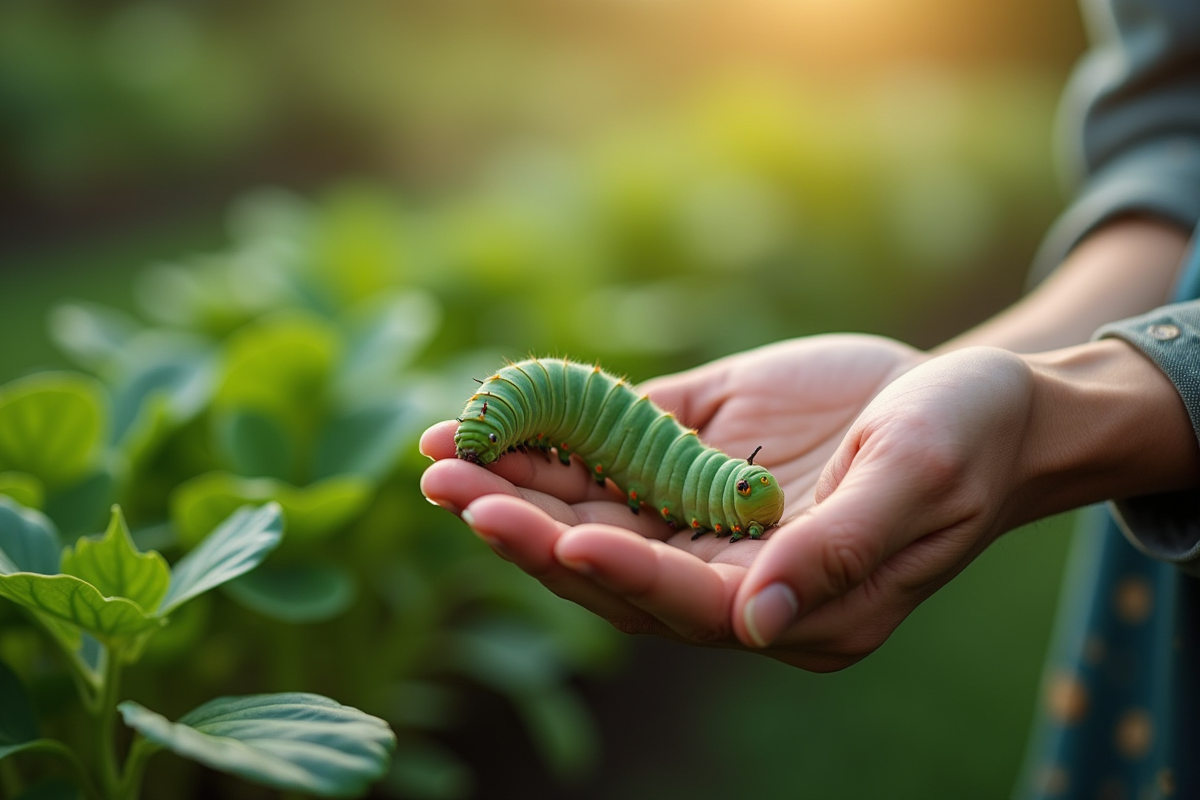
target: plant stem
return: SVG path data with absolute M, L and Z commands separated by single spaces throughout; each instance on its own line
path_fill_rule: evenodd
M 139 734 L 135 738 L 121 776 L 120 785 L 121 797 L 132 800 L 138 796 L 145 767 L 148 758 L 160 749 Z
M 119 688 L 122 649 L 114 645 L 108 647 L 104 667 L 104 678 L 93 714 L 96 720 L 95 738 L 96 742 L 95 763 L 103 795 L 111 800 L 118 800 L 121 796 L 121 787 L 114 744 L 114 734 L 117 700 Z

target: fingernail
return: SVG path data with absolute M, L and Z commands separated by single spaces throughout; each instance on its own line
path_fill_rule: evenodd
M 461 513 L 462 520 L 471 527 L 476 536 L 491 548 L 500 557 L 510 561 L 512 560 L 510 553 L 505 544 L 499 539 L 475 529 L 474 522 L 474 518 L 468 510 L 463 510 Z
M 460 511 L 457 507 L 452 504 L 445 501 L 440 501 L 426 496 L 426 499 L 429 503 L 444 509 L 454 514 L 463 516 L 465 520 L 465 512 Z
M 594 566 L 589 562 L 583 560 L 565 559 L 560 557 L 558 560 L 561 565 L 573 571 L 589 577 L 595 576 L 596 570 Z
M 489 546 L 497 556 L 505 560 L 509 561 L 513 560 L 509 551 L 505 545 L 499 540 L 489 535 L 476 532 L 477 536 Z
M 766 647 L 788 627 L 795 617 L 799 607 L 797 599 L 793 591 L 785 584 L 777 582 L 769 585 L 757 593 L 747 604 L 744 611 L 744 623 L 750 637 L 757 647 Z

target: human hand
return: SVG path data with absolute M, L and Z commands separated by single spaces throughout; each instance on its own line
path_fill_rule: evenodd
M 743 646 L 730 628 L 730 605 L 737 587 L 767 540 L 734 543 L 708 536 L 692 542 L 689 532 L 674 533 L 653 514 L 631 515 L 622 494 L 598 486 L 579 469 L 566 470 L 539 457 L 514 452 L 486 470 L 453 458 L 454 421 L 433 426 L 422 439 L 421 451 L 439 461 L 423 475 L 422 486 L 428 497 L 463 516 L 491 545 L 557 593 L 587 607 L 625 631 L 654 633 L 691 642 Z M 671 409 L 684 424 L 697 428 L 704 442 L 737 456 L 765 444 L 758 461 L 771 468 L 787 496 L 785 520 L 811 505 L 818 476 L 857 414 L 884 386 L 928 356 L 894 341 L 868 336 L 834 335 L 789 341 L 723 359 L 691 371 L 651 381 L 642 386 L 658 404 Z

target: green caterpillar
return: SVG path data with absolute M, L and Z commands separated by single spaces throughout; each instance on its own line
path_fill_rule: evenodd
M 547 454 L 554 447 L 562 464 L 569 464 L 571 453 L 577 454 L 600 485 L 610 478 L 627 496 L 630 508 L 637 514 L 643 502 L 656 510 L 673 529 L 686 525 L 694 530 L 693 539 L 710 530 L 735 542 L 744 536 L 756 539 L 783 516 L 784 498 L 778 482 L 763 466 L 752 463 L 761 446 L 747 460 L 736 459 L 701 443 L 695 430 L 684 428 L 674 417 L 631 389 L 628 383 L 595 367 L 559 359 L 531 359 L 506 366 L 484 382 L 467 403 L 455 436 L 456 456 L 474 463 L 489 464 L 507 452 L 535 448 Z

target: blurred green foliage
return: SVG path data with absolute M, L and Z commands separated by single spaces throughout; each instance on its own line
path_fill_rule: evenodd
M 481 725 L 479 687 L 508 699 L 506 739 L 528 738 L 555 776 L 544 796 L 638 796 L 987 797 L 1005 795 L 1024 742 L 1065 539 L 1061 524 L 1008 537 L 917 613 L 876 657 L 842 675 L 809 676 L 726 654 L 635 647 L 637 674 L 603 685 L 622 648 L 602 625 L 540 591 L 418 496 L 415 436 L 426 422 L 455 415 L 478 377 L 509 357 L 554 354 L 596 360 L 637 380 L 784 337 L 836 330 L 868 330 L 931 346 L 1011 300 L 1044 228 L 1059 206 L 1049 147 L 1053 100 L 1081 38 L 1070 0 L 962 6 L 943 0 L 560 3 L 555 0 L 212 4 L 11 0 L 0 11 L 0 202 L 45 234 L 12 231 L 26 249 L 0 252 L 0 378 L 74 365 L 91 371 L 109 410 L 99 436 L 103 475 L 84 487 L 3 467 L 0 489 L 44 508 L 71 532 L 93 531 L 108 497 L 119 497 L 142 544 L 180 553 L 241 502 L 278 501 L 290 519 L 284 545 L 260 570 L 183 610 L 146 659 L 179 670 L 178 683 L 132 682 L 146 705 L 181 713 L 193 695 L 239 687 L 319 690 L 390 720 L 402 739 L 387 793 L 412 797 L 539 796 L 520 766 L 487 764 L 458 729 Z M 4 616 L 0 653 L 36 670 L 24 626 Z M 150 785 L 170 794 L 192 776 L 182 769 L 148 774 Z M 50 668 L 34 697 L 52 710 L 56 676 Z M 632 700 L 587 706 L 575 689 L 582 679 L 590 693 Z M 60 353 L 34 334 L 46 317 Z M 695 761 L 716 746 L 728 757 Z

